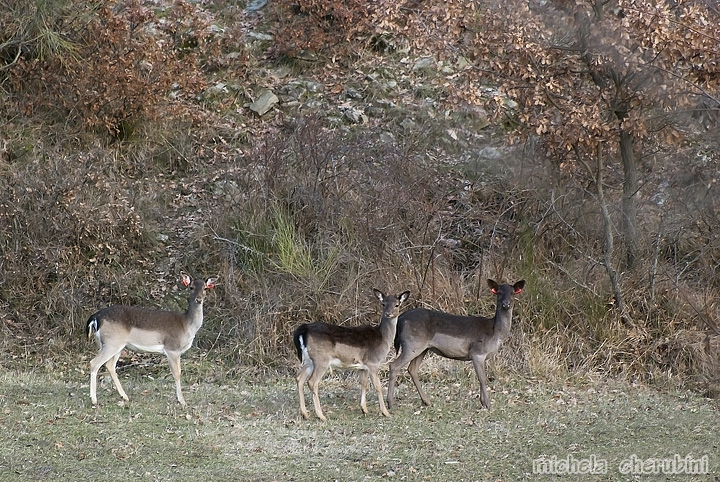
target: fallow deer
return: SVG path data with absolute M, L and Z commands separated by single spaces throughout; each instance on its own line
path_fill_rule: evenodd
M 217 278 L 201 279 L 192 279 L 186 275 L 182 275 L 183 285 L 192 287 L 187 310 L 183 313 L 137 307 L 133 306 L 116 305 L 103 309 L 90 316 L 87 322 L 87 337 L 96 336 L 100 349 L 98 355 L 90 361 L 90 392 L 92 403 L 97 405 L 96 387 L 99 368 L 104 364 L 111 376 L 115 387 L 123 399 L 127 401 L 128 397 L 123 389 L 117 376 L 115 367 L 123 349 L 128 348 L 138 352 L 164 353 L 167 357 L 175 382 L 178 402 L 182 405 L 186 405 L 181 389 L 180 374 L 181 376 L 180 356 L 191 347 L 195 336 L 203 322 L 203 303 L 207 290 L 214 287 Z
M 486 358 L 498 351 L 500 346 L 510 333 L 514 296 L 522 291 L 525 285 L 525 280 L 520 280 L 511 286 L 507 284 L 500 285 L 490 278 L 488 284 L 491 290 L 498 297 L 495 315 L 491 318 L 480 316 L 462 316 L 420 308 L 407 311 L 399 315 L 394 345 L 400 356 L 390 363 L 388 391 L 388 406 L 392 409 L 398 371 L 407 364 L 408 371 L 422 401 L 426 406 L 431 404 L 421 386 L 418 376 L 418 371 L 425 356 L 429 351 L 450 359 L 465 361 L 472 361 L 481 389 L 481 403 L 485 408 L 490 409 L 490 399 L 487 388 L 486 367 Z
M 382 387 L 378 373 L 381 365 L 386 360 L 394 339 L 400 306 L 409 296 L 409 290 L 397 296 L 387 295 L 378 290 L 374 290 L 375 295 L 383 305 L 382 319 L 379 325 L 367 325 L 346 327 L 320 322 L 300 325 L 293 333 L 293 340 L 301 365 L 297 378 L 297 384 L 300 400 L 300 412 L 305 419 L 310 417 L 305 405 L 304 388 L 306 381 L 312 392 L 315 413 L 320 420 L 327 421 L 321 407 L 318 392 L 319 382 L 330 367 L 360 370 L 361 394 L 360 405 L 363 413 L 367 414 L 366 395 L 368 374 L 376 390 L 381 413 L 385 416 L 391 416 L 385 407 Z

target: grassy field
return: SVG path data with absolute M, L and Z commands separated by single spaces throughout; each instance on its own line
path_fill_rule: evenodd
M 230 373 L 212 366 L 197 353 L 185 359 L 183 379 L 187 409 L 176 404 L 172 379 L 163 359 L 151 364 L 119 368 L 119 373 L 131 402 L 123 403 L 102 370 L 98 393 L 100 405 L 93 408 L 88 397 L 87 358 L 60 367 L 25 370 L 13 368 L 0 373 L 0 480 L 245 480 L 290 481 L 391 479 L 396 480 L 511 481 L 536 479 L 532 460 L 569 461 L 577 465 L 593 458 L 601 473 L 586 475 L 568 474 L 540 476 L 552 480 L 720 480 L 720 419 L 717 402 L 689 392 L 667 391 L 609 381 L 546 382 L 502 374 L 491 382 L 492 411 L 480 410 L 477 383 L 469 365 L 433 360 L 434 368 L 425 372 L 424 383 L 434 405 L 423 408 L 409 380 L 402 381 L 391 420 L 379 415 L 375 395 L 369 394 L 370 415 L 363 416 L 359 409 L 357 376 L 351 372 L 334 372 L 321 383 L 321 399 L 329 422 L 300 419 L 293 374 L 277 377 Z M 698 475 L 643 475 L 621 473 L 621 464 L 633 455 L 649 469 L 648 460 L 707 456 L 709 473 Z

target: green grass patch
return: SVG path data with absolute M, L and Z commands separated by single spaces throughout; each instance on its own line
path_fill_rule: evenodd
M 690 392 L 662 391 L 623 383 L 578 381 L 573 385 L 502 375 L 491 382 L 492 411 L 480 410 L 478 383 L 468 364 L 436 362 L 423 375 L 423 383 L 434 404 L 423 408 L 412 384 L 402 379 L 391 420 L 380 416 L 374 394 L 369 394 L 370 415 L 364 416 L 358 406 L 359 387 L 356 373 L 336 371 L 321 382 L 321 400 L 329 420 L 325 424 L 314 418 L 306 421 L 299 417 L 294 375 L 221 377 L 223 384 L 207 381 L 208 365 L 197 353 L 185 359 L 183 382 L 188 408 L 176 404 L 172 379 L 164 361 L 158 356 L 156 365 L 120 367 L 118 372 L 131 401 L 123 404 L 102 369 L 98 393 L 100 405 L 94 408 L 89 401 L 86 360 L 77 360 L 78 369 L 59 371 L 9 369 L 0 376 L 0 480 L 275 480 L 282 481 L 351 480 L 534 480 L 533 460 L 543 457 L 586 459 L 592 456 L 607 462 L 606 474 L 545 476 L 563 480 L 716 480 L 720 473 L 720 451 L 718 403 Z M 619 464 L 634 453 L 639 459 L 708 456 L 710 474 L 642 476 L 620 474 Z

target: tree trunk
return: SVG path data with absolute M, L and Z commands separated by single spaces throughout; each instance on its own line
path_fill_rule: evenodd
M 597 147 L 596 161 L 597 165 L 596 173 L 592 168 L 583 158 L 577 146 L 575 148 L 576 155 L 579 162 L 583 165 L 594 181 L 596 190 L 596 198 L 602 215 L 604 236 L 603 259 L 603 263 L 609 278 L 613 292 L 616 308 L 619 313 L 621 321 L 626 325 L 630 325 L 632 321 L 625 304 L 623 292 L 620 282 L 620 277 L 617 272 L 613 267 L 612 256 L 614 249 L 613 224 L 605 197 L 603 186 L 603 174 L 604 164 L 602 158 L 602 143 L 599 143 Z
M 637 219 L 637 210 L 636 195 L 638 191 L 638 173 L 633 148 L 633 140 L 631 135 L 625 130 L 621 130 L 620 137 L 620 150 L 623 166 L 625 179 L 623 185 L 622 210 L 623 223 L 622 223 L 625 246 L 626 269 L 632 271 L 636 266 L 636 259 L 638 247 L 637 231 L 636 227 Z
M 638 245 L 636 228 L 637 212 L 636 194 L 638 190 L 638 173 L 633 148 L 633 139 L 630 133 L 621 128 L 620 133 L 620 151 L 623 165 L 625 180 L 623 184 L 622 213 L 623 220 L 622 227 L 625 244 L 625 267 L 629 272 L 635 268 Z M 607 79 L 613 79 L 616 89 L 616 97 L 614 102 L 615 114 L 620 122 L 627 117 L 630 106 L 619 94 L 622 90 L 629 76 L 613 69 L 605 73 L 608 77 L 603 76 L 602 71 L 597 69 L 594 57 L 588 48 L 588 40 L 592 21 L 587 14 L 579 10 L 575 15 L 577 43 L 580 52 L 585 52 L 580 56 L 587 64 L 588 72 L 600 90 L 605 89 L 608 85 Z M 592 4 L 594 13 L 597 20 L 601 20 L 603 16 L 603 7 L 606 2 L 595 0 Z
M 601 151 L 602 149 L 599 144 L 597 156 L 596 192 L 603 219 L 604 233 L 604 240 L 603 261 L 611 283 L 617 309 L 620 315 L 621 321 L 625 324 L 630 324 L 630 318 L 625 305 L 623 293 L 618 275 L 613 266 L 612 262 L 613 244 L 612 223 L 610 215 L 604 195 L 602 174 L 604 166 L 602 160 Z

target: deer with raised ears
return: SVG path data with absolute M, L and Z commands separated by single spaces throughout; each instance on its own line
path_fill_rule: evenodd
M 382 387 L 378 373 L 381 364 L 385 362 L 393 343 L 400 306 L 410 295 L 408 290 L 397 296 L 384 294 L 374 288 L 374 293 L 383 305 L 382 319 L 379 325 L 367 325 L 346 327 L 320 322 L 300 325 L 293 333 L 293 340 L 301 365 L 297 378 L 297 383 L 300 401 L 300 411 L 305 420 L 310 417 L 305 405 L 304 388 L 306 381 L 312 392 L 314 409 L 319 420 L 327 421 L 321 407 L 318 391 L 319 382 L 330 367 L 360 370 L 361 397 L 360 404 L 363 413 L 367 414 L 366 398 L 368 375 L 377 391 L 380 410 L 383 415 L 389 417 L 389 413 L 385 406 Z
M 181 376 L 180 356 L 191 347 L 195 336 L 203 322 L 203 304 L 207 289 L 213 288 L 217 278 L 201 279 L 192 279 L 183 273 L 181 282 L 192 289 L 187 310 L 183 313 L 129 306 L 115 305 L 96 312 L 87 320 L 87 334 L 89 338 L 95 335 L 100 348 L 98 355 L 90 361 L 90 392 L 92 403 L 97 404 L 96 388 L 98 370 L 104 363 L 111 376 L 115 387 L 124 400 L 129 400 L 118 379 L 115 367 L 122 351 L 126 347 L 134 351 L 165 354 L 169 362 L 171 372 L 175 380 L 178 403 L 186 405 L 181 389 L 180 374 Z
M 429 351 L 450 359 L 465 361 L 472 361 L 481 389 L 481 404 L 489 410 L 491 405 L 487 389 L 486 366 L 486 358 L 498 351 L 500 346 L 510 333 L 514 296 L 522 291 L 525 285 L 525 280 L 521 280 L 512 285 L 500 284 L 489 278 L 488 285 L 497 298 L 496 314 L 491 318 L 479 316 L 461 316 L 420 308 L 407 311 L 399 316 L 394 345 L 400 356 L 390 363 L 388 391 L 388 407 L 393 408 L 397 372 L 407 364 L 408 371 L 422 401 L 426 406 L 431 404 L 421 386 L 418 376 L 418 371 L 425 356 Z

